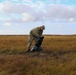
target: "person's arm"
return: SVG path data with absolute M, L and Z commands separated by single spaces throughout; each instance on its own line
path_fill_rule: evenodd
M 40 34 L 39 36 L 38 32 L 33 32 L 33 36 L 36 37 L 40 37 Z

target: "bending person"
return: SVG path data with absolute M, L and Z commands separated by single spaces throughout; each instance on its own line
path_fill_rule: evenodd
M 39 27 L 37 27 L 35 28 L 30 31 L 30 36 L 28 41 L 27 50 L 28 52 L 30 49 L 33 41 L 36 43 L 39 37 L 41 37 L 44 29 L 45 29 L 45 26 L 43 25 Z

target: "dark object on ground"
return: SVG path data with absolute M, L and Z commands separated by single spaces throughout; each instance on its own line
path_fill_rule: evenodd
M 41 46 L 42 42 L 44 38 L 45 37 L 38 37 L 38 39 L 36 43 L 30 51 L 30 49 L 25 52 L 25 53 L 36 52 L 43 52 L 44 51 L 42 47 Z
M 38 37 L 38 39 L 36 43 L 30 51 L 31 52 L 42 51 L 43 51 L 42 47 L 41 46 L 42 42 L 44 38 L 45 37 Z

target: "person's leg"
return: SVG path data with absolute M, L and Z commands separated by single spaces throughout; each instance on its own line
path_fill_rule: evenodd
M 30 36 L 28 41 L 27 50 L 30 50 L 31 45 L 34 39 L 32 36 Z
M 34 45 L 30 51 L 33 52 L 35 52 L 36 51 L 38 47 L 35 45 Z M 34 41 L 36 45 L 37 42 L 37 38 L 34 37 Z

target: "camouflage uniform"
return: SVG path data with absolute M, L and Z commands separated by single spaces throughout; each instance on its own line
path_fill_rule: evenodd
M 30 35 L 27 48 L 29 50 L 33 41 L 34 40 L 36 44 L 37 38 L 37 37 L 42 36 L 43 30 L 40 30 L 40 27 L 37 27 L 35 28 L 30 31 Z

